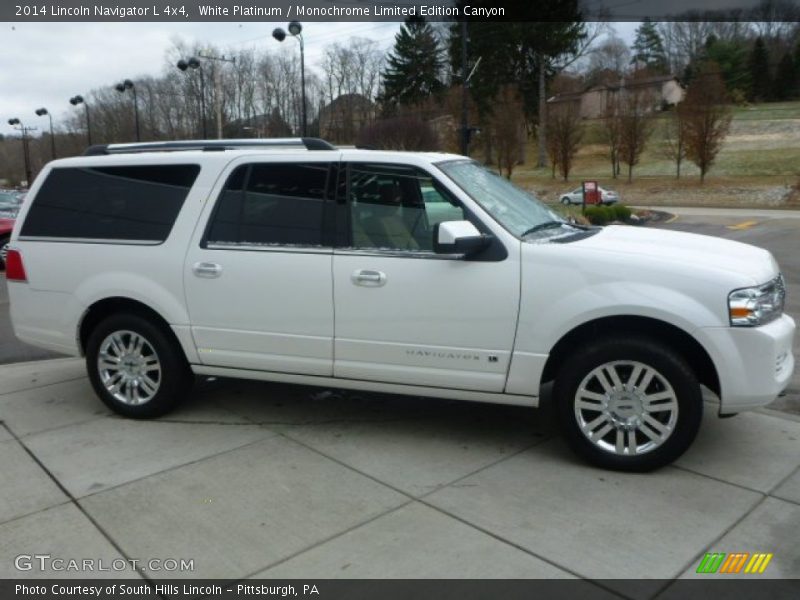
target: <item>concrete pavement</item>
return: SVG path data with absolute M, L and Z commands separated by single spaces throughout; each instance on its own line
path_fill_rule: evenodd
M 261 578 L 584 578 L 598 582 L 613 596 L 647 598 L 669 593 L 672 578 L 691 577 L 705 552 L 773 552 L 774 558 L 762 578 L 800 578 L 800 419 L 778 413 L 751 413 L 719 421 L 710 410 L 695 446 L 674 465 L 644 476 L 597 470 L 578 462 L 554 434 L 550 411 L 372 394 L 356 395 L 295 386 L 230 380 L 203 381 L 177 413 L 155 421 L 124 420 L 110 414 L 93 395 L 80 360 L 60 359 L 0 367 L 0 471 L 0 578 L 74 576 L 81 573 L 16 571 L 13 560 L 20 554 L 49 554 L 54 557 L 139 560 L 194 560 L 194 571 L 125 570 L 102 575 L 161 579 L 166 577 Z

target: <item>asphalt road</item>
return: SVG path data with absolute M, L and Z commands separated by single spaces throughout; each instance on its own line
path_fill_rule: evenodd
M 716 236 L 752 244 L 769 249 L 777 259 L 787 280 L 787 310 L 800 324 L 800 211 L 756 211 L 744 209 L 680 208 L 658 207 L 658 210 L 669 211 L 677 216 L 671 222 L 660 222 L 651 226 Z M 59 355 L 21 343 L 14 336 L 9 317 L 7 288 L 4 276 L 0 280 L 0 364 L 51 358 Z M 775 409 L 800 414 L 800 369 L 797 369 L 786 395 L 770 406 Z M 800 335 L 795 338 L 795 356 L 800 357 Z

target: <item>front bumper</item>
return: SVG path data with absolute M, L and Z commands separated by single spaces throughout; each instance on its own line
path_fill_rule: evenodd
M 786 314 L 763 326 L 750 328 L 740 327 L 722 327 L 704 328 L 698 331 L 698 338 L 708 351 L 716 367 L 721 389 L 720 414 L 729 414 L 759 407 L 770 403 L 789 385 L 795 368 L 795 360 L 792 350 L 796 327 L 795 320 Z

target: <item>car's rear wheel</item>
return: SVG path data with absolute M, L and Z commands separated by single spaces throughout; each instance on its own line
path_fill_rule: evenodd
M 0 268 L 5 269 L 6 259 L 10 242 L 10 237 L 0 237 Z
M 190 387 L 193 377 L 182 351 L 177 342 L 160 327 L 142 316 L 134 314 L 117 314 L 109 317 L 100 322 L 90 334 L 86 351 L 86 366 L 93 388 L 102 401 L 114 411 L 125 416 L 137 418 L 148 418 L 160 416 L 172 410 L 184 396 Z
M 696 436 L 702 417 L 702 394 L 696 376 L 683 358 L 670 348 L 647 338 L 635 337 L 622 337 L 590 344 L 577 351 L 561 368 L 554 386 L 554 395 L 561 428 L 570 446 L 586 460 L 601 467 L 627 471 L 646 471 L 661 467 L 675 460 L 688 448 Z

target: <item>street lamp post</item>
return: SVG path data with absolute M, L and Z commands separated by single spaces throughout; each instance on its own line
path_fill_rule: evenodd
M 52 159 L 55 160 L 56 158 L 56 151 L 53 124 L 52 116 L 46 108 L 43 107 L 36 110 L 35 113 L 38 116 L 43 116 L 47 115 L 49 118 L 51 148 Z
M 206 111 L 205 104 L 205 82 L 204 71 L 200 62 L 197 58 L 192 57 L 187 60 L 180 59 L 176 66 L 183 72 L 187 72 L 188 69 L 199 70 L 200 76 L 200 105 L 201 115 L 200 119 L 202 124 L 202 139 L 207 139 Z
M 300 22 L 296 21 L 291 21 L 288 26 L 289 33 L 299 41 L 301 58 L 301 90 L 302 112 L 302 128 L 303 136 L 307 137 L 307 120 L 306 97 L 306 91 L 304 69 L 304 42 L 302 34 L 302 26 Z M 283 42 L 286 37 L 286 32 L 281 28 L 277 28 L 273 30 L 272 36 L 279 42 Z
M 222 72 L 221 63 L 230 63 L 235 64 L 237 58 L 223 55 L 215 55 L 208 52 L 202 53 L 198 54 L 200 58 L 212 61 L 212 74 L 214 81 L 214 93 L 216 118 L 217 138 L 223 140 L 223 105 Z
M 81 95 L 77 95 L 70 98 L 69 102 L 74 106 L 81 104 L 83 104 L 85 108 L 86 122 L 87 139 L 88 147 L 92 145 L 90 122 L 90 117 L 89 106 Z
M 137 95 L 136 88 L 133 81 L 129 79 L 126 79 L 122 82 L 117 84 L 115 88 L 118 92 L 123 93 L 128 89 L 132 90 L 133 95 L 133 99 L 135 122 L 136 140 L 137 142 L 141 141 L 140 134 L 139 120 Z
M 31 184 L 32 174 L 31 169 L 27 135 L 28 132 L 36 129 L 25 127 L 23 123 L 17 118 L 12 118 L 8 120 L 8 124 L 21 131 L 24 164 L 26 179 L 26 184 L 29 188 Z

